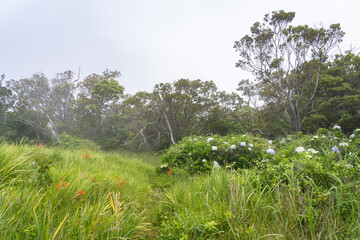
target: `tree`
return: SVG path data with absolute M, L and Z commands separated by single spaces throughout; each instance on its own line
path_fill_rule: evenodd
M 38 73 L 40 74 L 35 74 L 31 77 L 18 80 L 12 80 L 8 83 L 13 93 L 13 97 L 15 104 L 15 110 L 20 120 L 27 125 L 31 127 L 39 134 L 41 133 L 50 135 L 55 141 L 60 142 L 58 135 L 57 129 L 55 123 L 54 114 L 54 110 L 51 106 L 50 102 L 51 96 L 50 98 L 51 89 L 49 83 L 49 81 L 44 74 Z
M 119 71 L 114 71 L 106 70 L 101 74 L 93 74 L 88 76 L 79 84 L 80 90 L 75 105 L 75 117 L 78 123 L 76 135 L 79 135 L 86 138 L 102 138 L 103 133 L 102 131 L 107 123 L 108 124 L 108 113 L 112 112 L 112 108 L 115 107 L 118 100 L 123 93 L 124 89 L 116 79 L 121 75 Z
M 236 67 L 249 71 L 255 76 L 254 86 L 256 87 L 261 98 L 266 103 L 274 103 L 283 108 L 286 125 L 296 132 L 301 130 L 304 118 L 312 113 L 321 75 L 333 49 L 341 42 L 344 33 L 341 29 L 339 24 L 330 25 L 329 29 L 321 28 L 312 28 L 306 25 L 294 26 L 289 25 L 295 17 L 295 12 L 285 12 L 282 10 L 265 15 L 263 23 L 256 22 L 251 28 L 251 36 L 245 35 L 240 41 L 236 41 L 234 47 L 239 54 L 240 60 L 236 63 Z
M 344 55 L 336 55 L 334 60 L 330 63 L 328 68 L 321 78 L 314 108 L 314 114 L 311 115 L 304 119 L 304 128 L 311 133 L 321 127 L 328 128 L 336 124 L 340 125 L 345 133 L 352 133 L 355 129 L 359 127 L 360 117 L 360 54 L 356 54 L 348 50 Z
M 136 142 L 140 147 L 147 148 L 162 148 L 174 143 L 186 136 L 197 134 L 215 133 L 224 134 L 234 131 L 233 127 L 236 121 L 235 110 L 239 109 L 243 101 L 237 94 L 229 94 L 218 91 L 216 85 L 211 81 L 180 79 L 171 84 L 167 83 L 157 84 L 151 93 L 140 92 L 130 97 L 124 101 L 124 112 L 126 121 L 129 125 L 131 133 L 128 144 Z

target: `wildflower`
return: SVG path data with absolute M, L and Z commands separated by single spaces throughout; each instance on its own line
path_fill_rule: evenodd
M 229 147 L 233 150 L 235 150 L 236 149 L 236 145 L 232 145 Z
M 333 146 L 331 149 L 332 152 L 339 153 L 339 148 L 337 146 Z
M 307 152 L 313 154 L 315 154 L 320 153 L 314 149 L 308 149 Z
M 348 137 L 350 138 L 354 138 L 355 136 L 356 135 L 352 134 Z
M 337 125 L 336 125 L 332 128 L 335 130 L 341 130 L 341 127 Z
M 241 135 L 244 137 L 247 135 L 245 134 Z
M 260 162 L 265 163 L 269 161 L 269 159 L 268 159 L 262 159 L 262 161 Z
M 64 181 L 60 181 L 57 187 L 57 189 L 66 188 L 66 182 Z
M 322 138 L 326 138 L 326 136 L 324 135 L 322 135 Z
M 212 151 L 217 151 L 217 147 L 216 146 L 212 146 Z
M 248 146 L 249 148 L 253 148 L 254 147 L 252 143 L 249 143 Z
M 275 155 L 275 150 L 271 148 L 270 148 L 266 150 L 266 153 L 269 154 Z
M 348 169 L 353 167 L 353 165 L 351 164 L 346 164 L 345 167 L 348 168 Z
M 218 162 L 216 161 L 213 162 L 215 168 L 220 168 L 220 166 Z
M 241 142 L 240 145 L 240 146 L 245 147 L 246 145 L 246 143 L 245 142 Z
M 71 199 L 74 201 L 79 198 L 81 201 L 85 192 L 83 190 L 79 190 L 76 194 L 74 198 Z
M 348 143 L 344 142 L 342 142 L 338 144 L 340 145 L 338 146 L 347 147 L 348 145 Z
M 168 165 L 166 164 L 162 165 L 159 167 L 163 169 L 164 168 L 168 168 Z
M 168 170 L 167 173 L 168 176 L 170 176 L 172 172 L 171 170 Z
M 83 155 L 83 159 L 87 159 L 91 157 L 89 156 L 91 155 L 87 154 L 88 152 L 86 149 L 85 152 L 86 154 Z
M 118 189 L 122 189 L 122 185 L 125 184 L 126 184 L 126 180 L 123 181 L 122 182 L 120 177 L 116 177 L 117 183 L 117 187 Z
M 316 139 L 320 138 L 316 135 L 315 135 L 311 138 Z
M 215 139 L 211 137 L 207 139 L 207 142 L 210 142 L 214 140 Z
M 226 145 L 230 143 L 227 142 L 223 142 L 223 144 L 225 144 Z
M 285 144 L 285 142 L 286 141 L 282 140 L 278 143 L 283 144 Z
M 271 140 L 269 140 L 268 143 L 271 144 L 274 142 Z
M 206 161 L 206 159 L 204 159 L 201 161 L 205 163 Z
M 306 150 L 302 147 L 297 147 L 295 150 L 296 153 L 301 153 Z
M 355 132 L 360 132 L 360 129 L 356 129 Z

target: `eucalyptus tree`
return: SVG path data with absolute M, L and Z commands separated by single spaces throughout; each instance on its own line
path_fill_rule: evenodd
M 83 81 L 79 83 L 79 92 L 75 104 L 75 118 L 78 122 L 76 134 L 82 136 L 82 137 L 93 138 L 100 134 L 102 128 L 107 124 L 108 124 L 107 119 L 111 110 L 117 103 L 124 91 L 124 89 L 116 79 L 121 75 L 119 71 L 114 71 L 106 70 L 101 74 L 92 74 L 86 77 Z
M 13 93 L 13 99 L 15 103 L 14 110 L 17 114 L 18 118 L 27 125 L 31 127 L 39 134 L 43 134 L 51 136 L 55 141 L 60 142 L 54 116 L 54 110 L 51 106 L 50 102 L 51 96 L 51 89 L 48 78 L 42 73 L 32 74 L 31 78 L 25 78 L 18 80 L 13 80 L 9 81 L 9 86 Z
M 326 28 L 312 28 L 307 25 L 291 26 L 290 24 L 295 16 L 295 12 L 285 12 L 281 10 L 266 15 L 262 23 L 258 22 L 254 23 L 250 30 L 252 35 L 246 35 L 239 40 L 235 42 L 234 47 L 239 54 L 240 58 L 236 66 L 252 73 L 255 77 L 254 86 L 256 87 L 261 98 L 266 103 L 274 103 L 283 108 L 285 120 L 284 123 L 290 128 L 295 131 L 300 131 L 305 117 L 312 113 L 321 75 L 334 49 L 339 45 L 342 40 L 344 33 L 341 29 L 339 24 L 333 24 Z
M 182 138 L 194 134 L 217 133 L 223 133 L 219 126 L 230 117 L 230 113 L 237 109 L 242 103 L 242 99 L 237 95 L 218 91 L 216 85 L 211 81 L 181 79 L 171 83 L 161 83 L 156 85 L 151 93 L 144 92 L 140 92 L 130 97 L 124 101 L 126 122 L 130 123 L 129 128 L 131 132 L 128 144 L 136 142 L 140 146 L 146 148 L 162 148 L 175 143 Z

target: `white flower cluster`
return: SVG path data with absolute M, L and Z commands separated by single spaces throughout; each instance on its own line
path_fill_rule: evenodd
M 215 139 L 211 137 L 207 139 L 207 142 L 210 142 L 214 140 Z
M 275 155 L 275 150 L 271 148 L 270 148 L 266 150 L 266 153 L 269 154 Z
M 348 143 L 344 142 L 342 142 L 338 144 L 340 145 L 338 146 L 347 147 L 348 145 Z
M 317 151 L 314 149 L 310 149 L 312 148 L 308 149 L 307 148 L 307 153 L 316 154 L 320 152 L 318 151 Z
M 214 164 L 214 168 L 220 168 L 220 166 L 218 162 L 216 161 L 214 161 L 213 164 Z
M 295 150 L 296 153 L 301 153 L 305 151 L 306 150 L 302 147 L 297 147 Z
M 341 130 L 341 127 L 337 125 L 336 125 L 332 128 L 335 130 Z

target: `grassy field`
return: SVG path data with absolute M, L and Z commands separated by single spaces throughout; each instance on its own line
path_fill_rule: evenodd
M 266 185 L 256 170 L 241 170 L 236 172 L 229 169 L 214 169 L 208 174 L 190 176 L 179 174 L 156 174 L 156 168 L 160 163 L 160 157 L 148 154 L 136 154 L 128 152 L 107 153 L 88 151 L 84 149 L 70 150 L 40 146 L 16 145 L 0 144 L 0 239 L 354 239 L 360 237 L 359 201 L 360 196 L 357 181 L 333 187 L 328 193 L 320 197 L 316 192 L 316 186 L 310 190 L 301 189 L 294 179 L 294 172 L 287 172 L 288 184 L 284 185 L 281 181 Z

